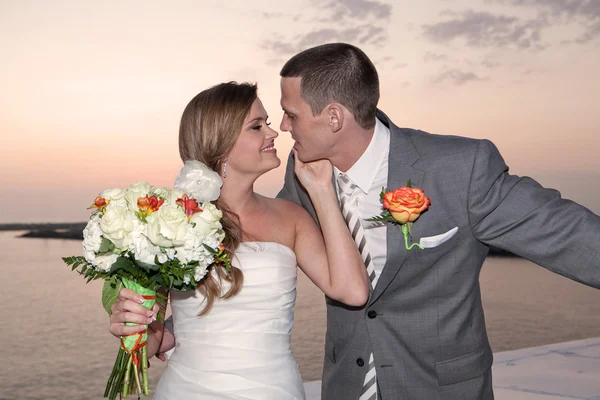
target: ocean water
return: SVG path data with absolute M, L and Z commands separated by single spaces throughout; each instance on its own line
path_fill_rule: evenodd
M 0 232 L 0 337 L 3 348 L 3 359 L 0 368 L 0 399 L 101 399 L 106 381 L 118 349 L 118 341 L 108 331 L 108 318 L 100 303 L 101 282 L 87 283 L 62 262 L 61 257 L 81 254 L 81 242 L 69 240 L 15 238 L 21 232 Z M 558 342 L 600 336 L 600 292 L 549 272 L 525 260 L 505 258 L 491 258 L 486 261 L 480 278 L 490 340 L 494 351 L 498 351 Z M 320 380 L 326 315 L 322 293 L 303 274 L 299 274 L 296 314 L 292 338 L 292 348 L 305 381 Z M 165 364 L 152 358 L 150 372 L 152 387 L 156 385 Z

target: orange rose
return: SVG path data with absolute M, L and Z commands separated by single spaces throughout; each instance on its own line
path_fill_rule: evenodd
M 404 186 L 384 194 L 383 205 L 384 208 L 389 210 L 393 218 L 398 222 L 402 224 L 409 222 L 414 222 L 420 215 L 424 211 L 428 208 L 431 202 L 429 198 L 425 195 L 424 191 L 418 188 L 411 188 Z

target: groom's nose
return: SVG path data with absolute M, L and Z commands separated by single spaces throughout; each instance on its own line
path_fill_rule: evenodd
M 290 131 L 291 129 L 291 125 L 289 119 L 289 117 L 284 112 L 280 126 L 280 131 Z

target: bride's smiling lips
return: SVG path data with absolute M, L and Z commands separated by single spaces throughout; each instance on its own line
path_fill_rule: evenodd
M 261 152 L 276 153 L 276 149 L 274 145 L 274 141 L 267 146 L 263 148 L 260 150 Z

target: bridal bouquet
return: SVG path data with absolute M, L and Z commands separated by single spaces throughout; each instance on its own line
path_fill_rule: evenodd
M 224 234 L 220 221 L 222 214 L 211 202 L 219 197 L 222 181 L 219 175 L 198 161 L 186 161 L 176 181 L 174 190 L 152 186 L 145 182 L 134 183 L 126 189 L 113 188 L 102 192 L 89 208 L 94 210 L 83 232 L 83 256 L 63 257 L 64 262 L 89 281 L 99 279 L 105 280 L 102 296 L 103 305 L 108 313 L 122 286 L 138 292 L 145 299 L 144 306 L 150 310 L 158 299 L 166 306 L 166 296 L 160 294 L 170 289 L 185 291 L 195 289 L 213 263 L 222 263 L 229 269 L 229 260 L 221 244 Z M 135 389 L 138 395 L 149 395 L 147 368 L 147 329 L 137 334 L 122 337 L 119 352 L 103 396 L 114 400 L 119 393 L 124 398 Z

